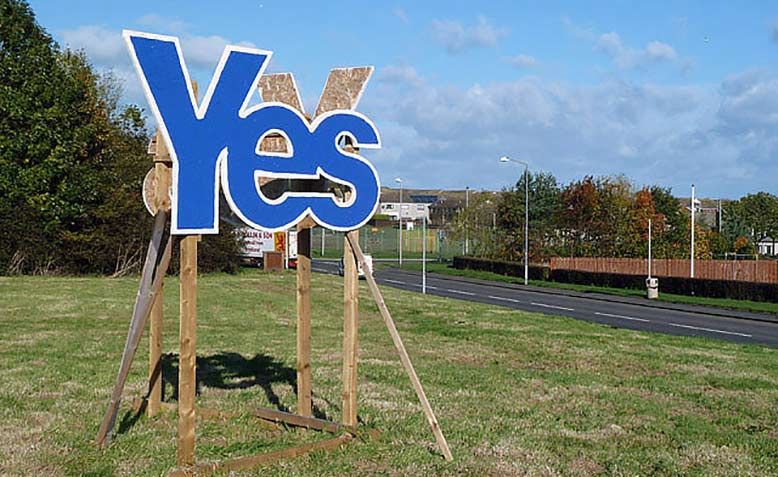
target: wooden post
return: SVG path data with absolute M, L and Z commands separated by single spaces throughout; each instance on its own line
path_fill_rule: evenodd
M 358 242 L 358 237 L 349 233 L 346 237 L 358 261 L 362 265 L 367 282 L 376 303 L 380 311 L 404 366 L 420 401 L 426 417 L 438 444 L 446 460 L 454 460 L 451 452 L 434 414 L 418 377 L 415 371 L 405 348 L 371 271 L 368 267 Z
M 344 425 L 355 427 L 357 423 L 357 371 L 358 349 L 358 269 L 351 243 L 358 242 L 359 231 L 355 230 L 347 233 L 348 240 L 344 240 L 343 268 L 344 272 L 344 322 L 343 357 L 342 421 Z
M 183 236 L 180 245 L 180 298 L 179 365 L 178 420 L 178 466 L 194 465 L 195 461 L 195 405 L 196 383 L 196 329 L 197 307 L 197 253 L 200 236 L 196 235 Z M 193 91 L 196 99 L 198 92 L 197 83 L 192 81 Z
M 297 390 L 298 406 L 297 411 L 299 415 L 308 417 L 312 416 L 312 390 L 311 367 L 311 306 L 310 302 L 311 286 L 311 257 L 310 252 L 311 246 L 311 224 L 300 222 L 297 229 L 297 321 Z
M 162 331 L 164 296 L 164 277 L 159 291 L 156 295 L 151 309 L 149 333 L 149 384 L 147 414 L 151 417 L 158 413 L 161 405 L 162 391 Z M 171 160 L 161 135 L 158 131 L 156 137 L 155 168 L 155 191 L 154 203 L 156 210 L 170 211 L 169 191 L 171 179 Z
M 110 437 L 118 412 L 122 394 L 134 357 L 148 319 L 154 298 L 158 292 L 169 264 L 171 253 L 171 238 L 165 232 L 168 215 L 165 211 L 158 211 L 155 217 L 152 233 L 152 237 L 148 248 L 138 293 L 134 307 L 124 351 L 117 378 L 110 401 L 94 443 L 104 448 Z M 164 252 L 159 255 L 159 250 L 164 242 Z
M 180 245 L 181 264 L 180 279 L 180 343 L 179 366 L 178 421 L 178 466 L 184 466 L 194 464 L 195 430 L 196 356 L 197 278 L 197 252 L 199 236 L 189 235 L 182 238 Z

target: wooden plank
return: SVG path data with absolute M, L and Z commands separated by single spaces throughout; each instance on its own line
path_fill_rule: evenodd
M 303 104 L 294 77 L 291 73 L 279 73 L 275 74 L 264 74 L 259 78 L 258 87 L 263 102 L 279 102 L 285 104 L 298 111 L 304 113 Z
M 162 330 L 164 298 L 164 284 L 161 284 L 159 292 L 155 296 L 150 315 L 149 336 L 149 379 L 147 415 L 150 417 L 157 415 L 160 409 L 162 394 Z
M 312 389 L 311 366 L 311 271 L 310 237 L 311 230 L 299 223 L 297 237 L 297 312 L 297 392 L 298 402 L 297 413 L 303 416 L 312 416 Z
M 344 323 L 343 346 L 342 395 L 342 423 L 347 426 L 357 426 L 357 372 L 358 350 L 358 269 L 350 243 L 352 240 L 358 242 L 358 229 L 347 233 L 348 240 L 344 240 L 343 270 L 344 274 Z
M 149 331 L 149 373 L 148 404 L 147 411 L 149 417 L 154 416 L 159 412 L 162 395 L 163 378 L 162 373 L 162 332 L 164 297 L 164 275 L 163 282 L 155 296 L 151 311 Z M 171 166 L 167 161 L 155 160 L 155 181 L 154 202 L 155 210 L 170 211 L 170 206 L 169 190 L 171 182 Z M 157 159 L 164 158 L 170 160 L 164 141 L 159 140 L 155 151 Z M 157 136 L 161 135 L 158 131 Z
M 454 460 L 451 452 L 417 375 L 387 307 L 371 271 L 366 262 L 357 238 L 348 233 L 346 237 L 357 259 L 362 266 L 370 289 L 398 352 L 402 363 L 405 368 L 423 408 L 426 417 L 438 444 L 446 460 Z
M 121 363 L 114 388 L 107 409 L 95 440 L 96 445 L 103 447 L 107 444 L 114 426 L 122 395 L 129 371 L 151 310 L 154 299 L 160 289 L 170 261 L 172 241 L 166 231 L 166 225 L 169 215 L 164 211 L 160 211 L 156 214 L 152 232 L 152 237 L 148 248 L 140 283 Z M 165 250 L 160 256 L 159 251 L 164 242 Z
M 194 464 L 195 436 L 195 403 L 196 381 L 196 329 L 197 307 L 197 261 L 198 235 L 187 235 L 181 240 L 180 249 L 181 270 L 180 275 L 180 335 L 178 413 L 178 466 L 184 466 Z
M 232 471 L 270 464 L 296 457 L 315 451 L 327 451 L 336 449 L 347 443 L 351 442 L 354 438 L 349 434 L 344 434 L 340 436 L 325 440 L 252 456 L 248 456 L 218 463 L 204 463 L 188 468 L 174 470 L 167 475 L 171 477 L 184 477 L 196 475 L 201 476 L 217 473 L 226 475 Z
M 258 408 L 253 412 L 258 417 L 273 422 L 282 423 L 293 426 L 329 432 L 334 433 L 342 430 L 346 430 L 352 432 L 356 430 L 352 427 L 349 427 L 325 420 L 307 416 L 302 416 L 272 409 L 262 408 Z
M 319 100 L 314 117 L 315 118 L 327 112 L 335 110 L 351 110 L 355 109 L 366 87 L 368 81 L 373 71 L 373 66 L 362 67 L 340 68 L 331 70 Z

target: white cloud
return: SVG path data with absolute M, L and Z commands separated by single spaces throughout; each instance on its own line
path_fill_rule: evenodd
M 778 153 L 778 76 L 752 72 L 726 79 L 721 85 L 671 86 L 608 81 L 594 86 L 577 86 L 564 83 L 553 83 L 530 77 L 511 82 L 478 84 L 465 88 L 432 85 L 423 80 L 411 88 L 379 81 L 364 98 L 362 108 L 377 124 L 382 133 L 384 149 L 370 154 L 382 176 L 415 177 L 418 184 L 433 187 L 462 187 L 466 185 L 498 189 L 515 181 L 496 161 L 501 154 L 512 154 L 530 162 L 532 170 L 551 171 L 564 183 L 588 175 L 624 173 L 638 184 L 657 184 L 683 191 L 694 181 L 710 196 L 735 197 L 758 189 L 778 193 L 770 172 Z
M 523 54 L 507 57 L 503 60 L 515 67 L 520 68 L 530 68 L 536 66 L 537 62 L 535 57 L 529 55 Z
M 245 41 L 235 43 L 220 36 L 216 35 L 207 36 L 183 35 L 180 39 L 182 49 L 186 63 L 191 68 L 200 68 L 212 71 L 215 67 L 226 45 L 231 44 L 235 44 L 248 47 L 256 47 L 253 43 Z
M 136 23 L 143 26 L 159 29 L 167 33 L 179 33 L 183 32 L 189 28 L 189 24 L 183 21 L 170 19 L 153 13 L 149 13 L 139 18 Z
M 127 64 L 128 60 L 125 46 L 120 32 L 107 29 L 101 26 L 93 25 L 86 25 L 73 30 L 67 30 L 62 33 L 62 39 L 65 47 L 75 50 L 83 50 L 94 64 L 102 66 L 114 66 L 120 63 Z
M 409 23 L 409 19 L 404 9 L 400 7 L 396 7 L 393 11 L 394 16 L 398 18 L 402 24 L 407 24 Z
M 677 60 L 677 54 L 673 47 L 666 43 L 658 41 L 651 41 L 643 49 L 637 49 L 626 46 L 622 43 L 620 36 L 614 32 L 601 34 L 595 46 L 596 50 L 602 52 L 611 57 L 619 68 L 625 69 L 645 67 L 663 61 L 671 62 Z
M 628 145 L 622 145 L 618 150 L 618 154 L 623 157 L 627 158 L 631 158 L 636 156 L 638 152 L 636 148 Z
M 408 83 L 414 85 L 420 85 L 423 79 L 412 66 L 404 65 L 388 65 L 388 66 L 381 68 L 377 76 L 378 81 L 393 83 Z
M 458 54 L 470 49 L 479 48 L 491 48 L 496 46 L 498 41 L 507 35 L 507 29 L 492 26 L 485 17 L 479 17 L 477 25 L 465 26 L 460 21 L 444 20 L 435 19 L 432 23 L 432 32 L 434 40 L 444 46 L 449 54 Z

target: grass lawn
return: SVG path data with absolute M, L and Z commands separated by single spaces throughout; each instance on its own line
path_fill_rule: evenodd
M 761 302 L 720 298 L 712 298 L 672 294 L 661 292 L 658 300 L 668 302 L 719 307 L 745 311 L 778 314 L 778 303 Z M 535 280 L 529 280 L 529 284 L 535 286 L 570 290 L 582 292 L 599 293 L 629 297 L 645 298 L 645 290 L 615 288 Z M 523 284 L 523 278 L 502 275 L 484 271 L 468 270 L 462 270 L 451 267 L 449 263 L 429 262 L 426 270 L 431 273 L 436 273 L 508 283 Z M 421 271 L 422 265 L 418 262 L 403 263 L 403 269 Z M 379 264 L 384 267 L 396 267 L 396 264 Z
M 381 438 L 359 441 L 333 452 L 315 454 L 237 475 L 478 475 L 778 475 L 778 349 L 695 338 L 676 337 L 618 329 L 568 319 L 385 289 L 386 299 L 456 459 L 448 464 L 440 455 L 384 325 L 362 281 L 359 380 L 359 415 L 364 427 L 381 430 Z M 129 379 L 112 446 L 103 452 L 92 445 L 115 378 L 137 289 L 137 278 L 0 277 L 0 475 L 163 475 L 176 465 L 176 415 L 170 411 L 152 419 L 134 416 L 126 401 L 145 392 L 147 341 L 143 340 Z M 264 274 L 254 269 L 234 276 L 208 275 L 200 277 L 198 332 L 199 406 L 229 411 L 248 411 L 254 406 L 295 409 L 295 322 L 294 273 Z M 337 421 L 340 416 L 342 289 L 338 276 L 313 274 L 313 356 L 314 402 L 317 412 Z M 272 431 L 245 416 L 221 421 L 198 420 L 196 453 L 199 462 L 248 455 L 330 437 L 309 430 Z M 165 298 L 166 401 L 172 399 L 176 374 L 178 323 L 178 281 L 169 278 Z

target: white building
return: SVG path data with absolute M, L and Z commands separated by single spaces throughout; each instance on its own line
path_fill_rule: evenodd
M 774 239 L 768 236 L 764 237 L 756 243 L 758 250 L 759 255 L 773 256 L 778 256 L 778 242 Z
M 402 217 L 403 221 L 420 221 L 425 218 L 429 220 L 429 203 L 403 202 L 380 202 L 380 212 L 378 213 L 386 215 L 392 218 L 392 220 L 399 220 L 402 204 Z

